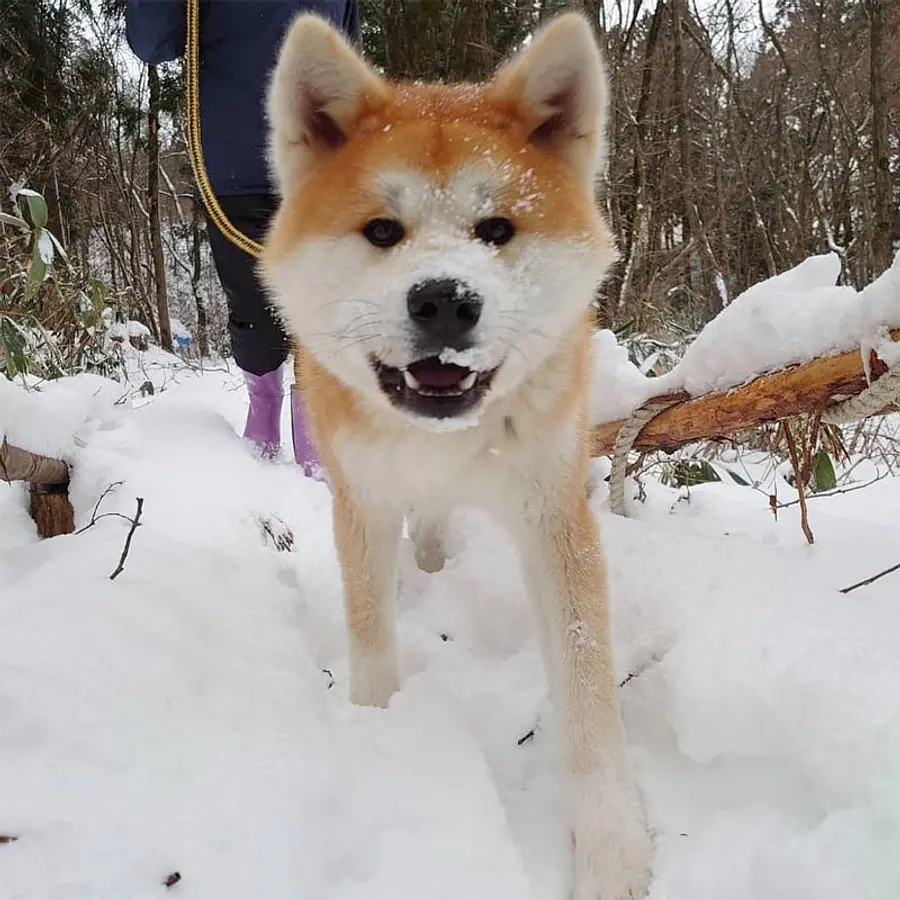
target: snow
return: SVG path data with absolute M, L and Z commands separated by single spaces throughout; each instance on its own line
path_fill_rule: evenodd
M 170 320 L 171 331 L 173 338 L 180 339 L 193 339 L 190 330 L 185 326 L 181 320 L 173 317 Z
M 115 422 L 120 412 L 115 404 L 125 393 L 122 385 L 96 375 L 83 374 L 60 380 L 44 382 L 28 391 L 0 376 L 0 442 L 5 437 L 8 442 L 31 452 L 66 460 L 73 459 L 77 452 L 76 443 L 91 430 L 104 427 Z
M 900 256 L 896 259 L 893 267 L 861 292 L 836 284 L 842 266 L 837 253 L 811 257 L 790 270 L 752 286 L 703 329 L 688 349 L 677 370 L 686 390 L 693 395 L 728 389 L 763 373 L 821 356 L 857 348 L 876 340 L 884 326 L 900 326 Z
M 135 320 L 129 320 L 125 326 L 128 337 L 134 337 L 138 338 L 145 337 L 151 337 L 150 329 L 142 323 Z M 179 320 L 172 320 L 173 334 L 176 323 Z
M 144 324 L 136 320 L 129 320 L 125 322 L 116 322 L 112 321 L 112 310 L 107 310 L 106 320 L 107 335 L 112 339 L 123 341 L 131 338 L 144 339 L 150 339 L 152 335 L 150 329 Z
M 648 377 L 630 361 L 627 348 L 619 344 L 614 333 L 609 330 L 598 330 L 594 335 L 592 343 L 592 367 L 589 400 L 589 420 L 595 424 L 625 418 L 653 396 L 681 389 L 682 384 L 678 377 L 670 373 L 657 377 Z
M 544 681 L 513 548 L 505 536 L 477 512 L 461 511 L 449 529 L 452 557 L 442 572 L 426 576 L 403 546 L 398 606 L 403 686 L 387 711 L 349 705 L 341 596 L 325 485 L 302 478 L 287 456 L 267 464 L 239 439 L 245 402 L 237 369 L 201 371 L 163 353 L 132 354 L 135 385 L 150 377 L 158 392 L 120 402 L 124 386 L 83 376 L 46 385 L 39 395 L 0 379 L 0 426 L 33 450 L 64 449 L 73 465 L 72 497 L 79 527 L 87 525 L 100 495 L 115 482 L 99 510 L 133 516 L 137 497 L 144 498 L 144 514 L 121 575 L 110 582 L 130 523 L 106 517 L 80 534 L 39 542 L 26 512 L 23 486 L 0 484 L 0 832 L 21 838 L 0 848 L 1 900 L 140 900 L 163 896 L 163 879 L 177 870 L 182 879 L 172 892 L 191 900 L 459 900 L 560 900 L 567 895 L 569 840 L 562 815 L 556 743 L 545 729 L 520 746 L 544 703 Z M 630 741 L 658 843 L 653 900 L 896 900 L 900 891 L 900 615 L 897 575 L 845 596 L 835 590 L 894 564 L 900 539 L 900 480 L 888 477 L 859 492 L 809 502 L 817 545 L 805 546 L 794 507 L 770 514 L 767 493 L 794 498 L 787 483 L 749 459 L 757 490 L 722 481 L 680 493 L 651 480 L 632 520 L 610 516 L 602 488 L 593 498 L 609 559 L 618 676 L 639 673 L 619 690 Z M 294 533 L 293 551 L 279 553 L 264 536 L 261 520 Z M 864 463 L 854 477 L 870 481 L 875 464 Z M 595 461 L 598 484 L 608 463 Z
M 841 270 L 840 257 L 833 253 L 808 258 L 794 268 L 752 286 L 740 295 L 704 328 L 688 348 L 679 364 L 661 378 L 646 378 L 627 359 L 609 332 L 602 332 L 595 338 L 590 421 L 596 424 L 625 417 L 652 396 L 682 389 L 692 396 L 731 389 L 759 375 L 812 359 L 858 348 L 866 358 L 872 348 L 890 365 L 896 362 L 900 351 L 886 336 L 886 329 L 900 327 L 900 253 L 896 256 L 892 267 L 861 291 L 836 284 Z
M 472 347 L 464 350 L 458 350 L 451 348 L 445 348 L 439 355 L 440 362 L 445 365 L 455 365 L 475 371 L 485 371 L 489 369 L 491 360 L 488 354 L 476 347 Z

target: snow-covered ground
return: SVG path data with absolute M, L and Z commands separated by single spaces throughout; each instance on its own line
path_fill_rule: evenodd
M 80 534 L 40 542 L 26 513 L 23 486 L 0 484 L 0 833 L 21 838 L 0 846 L 0 897 L 4 900 L 149 900 L 166 894 L 165 879 L 180 873 L 171 895 L 195 900 L 564 900 L 570 847 L 563 823 L 552 734 L 541 730 L 522 744 L 544 701 L 543 677 L 513 548 L 478 512 L 462 511 L 453 525 L 453 558 L 438 575 L 420 573 L 405 546 L 398 608 L 404 685 L 387 711 L 349 706 L 340 589 L 325 486 L 304 479 L 290 462 L 263 463 L 238 439 L 245 403 L 239 376 L 225 368 L 201 373 L 151 351 L 132 386 L 148 377 L 165 390 L 121 401 L 123 387 L 88 377 L 58 382 L 27 401 L 45 404 L 38 419 L 13 410 L 13 385 L 0 392 L 13 438 L 39 452 L 63 452 L 76 463 L 71 493 L 81 527 L 111 484 L 99 511 L 132 516 L 139 496 L 145 507 L 121 576 L 111 581 L 130 523 L 105 517 Z M 794 506 L 771 515 L 767 492 L 724 482 L 693 488 L 688 496 L 652 481 L 629 521 L 609 515 L 602 486 L 593 498 L 608 550 L 620 678 L 636 673 L 620 690 L 628 731 L 658 842 L 654 900 L 898 900 L 900 883 L 900 573 L 844 596 L 837 590 L 900 561 L 900 480 L 888 477 L 860 491 L 809 502 L 817 545 L 806 546 Z M 278 551 L 261 521 L 293 533 L 293 550 Z M 870 463 L 853 474 L 862 483 L 875 474 Z M 783 480 L 777 491 L 782 502 L 794 496 Z

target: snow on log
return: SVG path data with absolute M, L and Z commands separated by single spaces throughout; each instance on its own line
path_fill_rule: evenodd
M 685 400 L 680 404 L 661 413 L 646 425 L 635 441 L 634 450 L 672 450 L 698 440 L 725 437 L 735 432 L 798 415 L 818 412 L 830 403 L 859 394 L 868 384 L 860 350 L 855 350 L 836 355 L 822 357 L 775 372 L 767 373 L 731 391 L 709 394 L 691 399 L 686 392 L 660 394 L 650 400 Z M 592 456 L 602 456 L 612 452 L 617 434 L 625 419 L 598 424 L 592 431 Z M 871 377 L 874 381 L 888 370 L 888 365 L 872 352 L 870 356 Z M 894 342 L 900 341 L 900 328 L 890 331 Z

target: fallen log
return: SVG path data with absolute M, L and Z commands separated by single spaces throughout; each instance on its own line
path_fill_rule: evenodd
M 634 444 L 634 449 L 641 451 L 661 450 L 670 452 L 681 446 L 700 440 L 726 437 L 736 432 L 799 415 L 815 413 L 829 404 L 861 393 L 868 385 L 859 350 L 855 350 L 837 355 L 817 358 L 805 363 L 762 375 L 730 391 L 690 398 L 686 393 L 660 395 L 649 400 L 683 401 L 659 414 L 642 429 Z M 612 453 L 616 437 L 625 419 L 596 425 L 592 433 L 592 456 L 600 456 Z M 871 375 L 874 380 L 887 371 L 887 365 L 872 352 L 870 356 Z M 900 328 L 890 332 L 894 341 L 900 340 Z
M 0 480 L 7 482 L 22 481 L 30 483 L 29 511 L 39 534 L 43 538 L 72 533 L 74 529 L 74 512 L 68 497 L 69 471 L 67 464 L 63 461 L 37 454 L 9 444 L 5 438 L 0 445 Z
M 69 479 L 68 465 L 63 461 L 33 453 L 9 444 L 5 438 L 0 446 L 0 479 L 7 482 L 18 481 L 25 481 L 35 484 L 57 485 L 67 483 Z

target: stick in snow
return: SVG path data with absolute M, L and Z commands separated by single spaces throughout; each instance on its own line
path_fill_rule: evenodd
M 847 594 L 863 586 L 867 586 L 892 573 L 900 570 L 900 562 L 870 577 L 843 589 L 840 589 L 840 593 Z
M 110 576 L 110 580 L 114 580 L 124 569 L 124 565 L 129 552 L 132 539 L 136 529 L 140 523 L 144 500 L 138 496 L 137 503 L 136 515 L 131 521 L 131 527 L 126 538 L 125 544 L 118 564 L 115 570 Z

